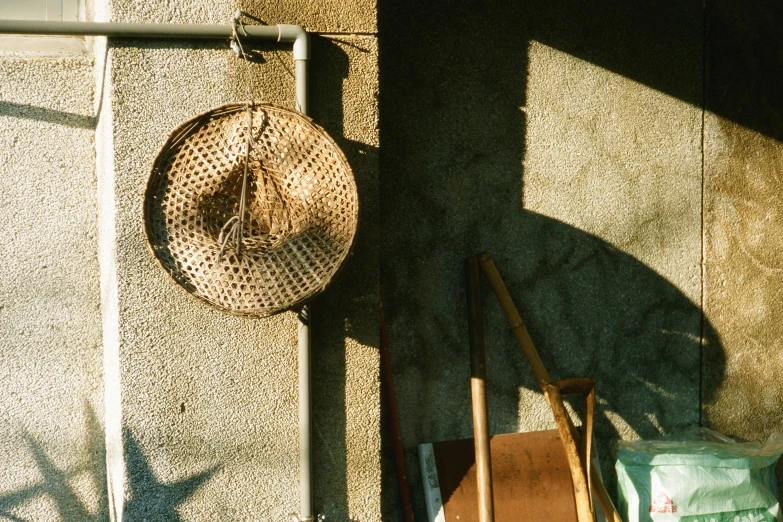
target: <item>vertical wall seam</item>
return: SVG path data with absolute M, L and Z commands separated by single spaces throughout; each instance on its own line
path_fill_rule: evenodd
M 112 82 L 105 77 L 111 69 L 111 56 L 108 50 L 104 55 L 101 73 L 97 75 L 101 85 L 100 113 L 96 115 L 98 122 L 96 132 L 96 168 L 98 191 L 98 254 L 100 271 L 104 380 L 104 404 L 106 459 L 106 482 L 110 521 L 121 522 L 124 508 L 124 452 L 122 424 L 119 341 L 119 305 L 117 277 L 116 244 L 116 207 L 114 183 L 115 173 L 114 161 L 113 120 L 110 89 L 106 89 L 107 82 Z M 101 38 L 101 43 L 95 47 L 109 46 L 106 38 Z
M 704 425 L 704 419 L 703 410 L 704 406 L 705 362 L 706 337 L 705 332 L 706 325 L 705 300 L 706 261 L 705 220 L 706 170 L 705 166 L 706 148 L 706 115 L 708 68 L 708 0 L 704 0 L 702 7 L 702 89 L 701 112 L 701 180 L 700 217 L 700 238 L 701 242 L 700 269 L 700 332 L 699 355 L 699 399 L 698 404 L 699 410 L 698 415 L 700 428 Z

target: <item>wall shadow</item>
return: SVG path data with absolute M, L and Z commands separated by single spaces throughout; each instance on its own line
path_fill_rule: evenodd
M 217 472 L 221 469 L 222 465 L 213 465 L 198 473 L 172 483 L 164 483 L 159 480 L 152 471 L 149 463 L 138 442 L 128 429 L 124 429 L 123 433 L 127 478 L 126 489 L 130 494 L 130 499 L 124 503 L 123 520 L 130 522 L 136 522 L 152 520 L 163 522 L 179 522 L 183 520 L 179 515 L 177 508 L 192 495 Z
M 618 438 L 633 433 L 645 438 L 699 424 L 701 403 L 711 401 L 715 387 L 701 392 L 701 359 L 710 358 L 713 384 L 722 382 L 726 359 L 719 338 L 696 304 L 654 270 L 599 238 L 557 220 L 522 208 L 525 114 L 529 42 L 536 40 L 698 106 L 703 105 L 704 15 L 700 1 L 630 2 L 491 2 L 440 0 L 423 5 L 413 1 L 382 2 L 379 14 L 380 55 L 381 203 L 381 280 L 408 467 L 417 518 L 426 519 L 415 448 L 418 443 L 472 437 L 463 259 L 486 249 L 493 255 L 552 377 L 595 376 L 599 400 L 596 431 L 607 489 L 615 493 L 614 462 Z M 536 411 L 547 411 L 532 374 L 512 336 L 499 306 L 483 285 L 491 432 L 512 432 L 542 423 Z M 396 507 L 384 504 L 385 520 L 402 520 Z M 770 133 L 756 117 L 742 123 Z
M 94 130 L 97 123 L 97 118 L 64 111 L 5 101 L 0 101 L 0 116 L 5 116 L 16 118 L 28 119 L 47 123 L 83 129 Z
M 705 109 L 717 115 L 779 141 L 783 141 L 783 92 L 780 88 L 780 79 L 783 75 L 783 55 L 780 51 L 781 37 L 780 27 L 783 22 L 783 4 L 772 0 L 758 0 L 751 2 L 732 0 L 706 0 L 705 17 L 706 39 L 706 54 Z
M 24 443 L 35 464 L 36 480 L 32 485 L 8 492 L 0 492 L 0 520 L 21 521 L 28 520 L 18 514 L 24 511 L 27 503 L 39 497 L 46 497 L 53 502 L 54 510 L 62 520 L 78 522 L 107 522 L 109 518 L 105 471 L 106 467 L 106 456 L 103 430 L 93 409 L 85 403 L 85 430 L 87 447 L 91 453 L 90 460 L 77 465 L 63 469 L 56 464 L 42 443 L 30 433 L 23 433 Z M 72 482 L 76 477 L 86 474 L 99 495 L 99 501 L 96 512 L 86 504 Z
M 353 171 L 359 198 L 359 224 L 351 253 L 327 290 L 314 299 L 311 306 L 312 322 L 313 478 L 315 512 L 326 515 L 327 520 L 349 521 L 347 472 L 348 460 L 347 438 L 353 436 L 346 431 L 348 420 L 346 394 L 360 391 L 346 389 L 347 356 L 346 340 L 351 339 L 366 346 L 379 346 L 378 320 L 377 316 L 378 256 L 378 148 L 346 137 L 344 131 L 346 92 L 344 83 L 349 74 L 350 58 L 348 52 L 369 52 L 349 42 L 322 37 L 311 36 L 312 66 L 310 80 L 310 116 L 332 137 L 343 152 Z M 368 377 L 372 376 L 372 369 L 368 368 Z
M 597 2 L 531 0 L 524 8 L 494 4 L 493 8 L 518 12 L 524 9 L 526 16 L 519 27 L 530 38 L 639 82 L 767 136 L 783 141 L 783 96 L 779 87 L 779 79 L 783 73 L 783 58 L 780 54 L 780 24 L 783 19 L 783 5 L 773 0 L 746 2 L 732 0 L 628 2 L 615 1 Z M 694 72 L 705 68 L 704 82 L 690 82 Z
M 21 522 L 28 520 L 24 514 L 26 503 L 44 496 L 53 502 L 54 511 L 61 520 L 77 522 L 110 522 L 106 473 L 106 451 L 104 430 L 93 409 L 88 404 L 85 408 L 86 422 L 84 432 L 91 459 L 78 465 L 63 469 L 54 462 L 45 448 L 32 434 L 24 433 L 23 438 L 28 451 L 35 463 L 35 474 L 41 477 L 31 485 L 7 492 L 0 492 L 0 519 Z M 216 473 L 223 467 L 219 464 L 211 466 L 198 473 L 173 482 L 162 482 L 155 475 L 137 440 L 127 428 L 123 430 L 127 482 L 125 486 L 126 494 L 129 498 L 124 504 L 123 519 L 130 522 L 152 520 L 163 522 L 178 522 L 182 520 L 177 511 L 180 504 L 189 498 Z M 87 475 L 99 497 L 97 509 L 85 503 L 73 480 L 79 475 Z

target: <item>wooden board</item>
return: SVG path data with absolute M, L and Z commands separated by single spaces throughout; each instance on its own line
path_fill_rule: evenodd
M 577 522 L 577 517 L 571 475 L 561 441 L 556 430 L 536 432 L 498 435 L 490 437 L 494 498 L 495 522 Z M 426 488 L 430 485 L 436 485 L 439 490 L 434 497 L 432 492 L 427 492 L 428 499 L 438 497 L 443 509 L 437 507 L 429 513 L 431 522 L 478 522 L 476 470 L 473 438 L 455 441 L 437 442 L 427 446 L 426 452 L 420 449 L 420 455 L 434 457 L 434 466 L 438 478 L 428 477 L 423 461 L 422 468 Z M 431 461 L 429 475 L 433 472 Z

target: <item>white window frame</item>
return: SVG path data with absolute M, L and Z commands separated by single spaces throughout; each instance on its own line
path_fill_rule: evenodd
M 0 19 L 35 20 L 58 21 L 74 21 L 79 20 L 82 1 L 78 0 L 40 0 L 37 2 L 32 2 L 28 0 L 0 0 Z
M 15 56 L 61 56 L 82 55 L 88 50 L 85 37 L 59 36 L 10 35 L 0 35 L 0 57 Z M 85 19 L 85 0 L 0 0 L 0 19 L 52 21 L 76 21 Z

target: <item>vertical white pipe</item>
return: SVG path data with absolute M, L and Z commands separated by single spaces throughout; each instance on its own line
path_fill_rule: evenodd
M 299 381 L 298 385 L 299 397 L 299 430 L 300 439 L 299 443 L 300 463 L 300 506 L 299 519 L 303 521 L 313 520 L 312 496 L 311 432 L 311 398 L 310 387 L 311 379 L 310 370 L 311 366 L 310 357 L 310 330 L 309 303 L 302 307 L 299 315 L 298 334 L 298 371 Z
M 308 521 L 314 520 L 312 501 L 311 425 L 311 376 L 310 371 L 311 365 L 310 306 L 308 302 L 303 306 L 299 316 L 298 333 L 299 419 L 300 441 L 299 445 L 300 459 L 300 507 L 299 520 Z M 302 58 L 295 53 L 295 66 L 296 100 L 297 109 L 304 114 L 308 114 L 308 75 L 307 60 Z M 307 48 L 307 36 L 303 35 L 304 47 Z
M 295 62 L 296 99 L 297 109 L 304 114 L 308 114 L 309 110 L 308 101 L 308 61 L 304 59 L 296 59 Z

